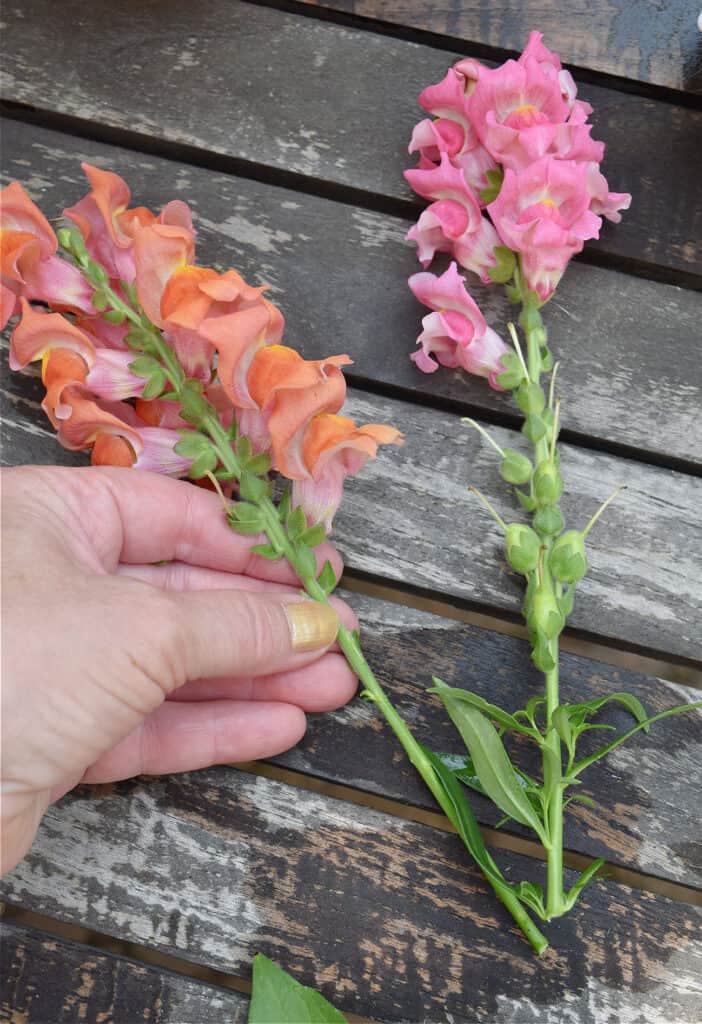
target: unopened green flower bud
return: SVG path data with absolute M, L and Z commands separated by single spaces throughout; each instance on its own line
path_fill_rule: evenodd
M 580 580 L 587 573 L 588 563 L 585 553 L 585 547 L 583 535 L 579 532 L 574 530 L 569 530 L 558 538 L 551 551 L 549 559 L 549 566 L 553 575 L 558 581 L 571 584 Z
M 557 506 L 546 506 L 541 508 L 535 513 L 533 521 L 534 528 L 541 536 L 554 536 L 560 533 L 564 526 L 564 519 L 560 510 Z
M 549 649 L 548 643 L 542 640 L 537 638 L 534 642 L 531 655 L 534 665 L 541 671 L 545 673 L 553 670 L 556 666 L 555 661 Z
M 522 454 L 514 450 L 504 450 L 504 457 L 501 466 L 501 474 L 504 480 L 511 484 L 520 485 L 528 482 L 531 478 L 533 470 L 533 466 L 529 458 Z
M 534 591 L 530 601 L 528 626 L 537 634 L 549 640 L 557 636 L 563 627 L 564 621 L 555 595 L 550 587 L 538 586 Z
M 525 524 L 512 523 L 508 527 L 506 533 L 506 556 L 510 566 L 518 572 L 525 575 L 535 569 L 538 563 L 541 542 L 535 531 Z
M 563 491 L 563 482 L 557 469 L 552 461 L 546 461 L 539 464 L 535 471 L 533 481 L 535 496 L 541 505 L 552 505 L 557 503 Z
M 515 391 L 515 398 L 519 407 L 525 414 L 542 412 L 545 406 L 545 395 L 543 389 L 537 384 L 531 382 L 527 384 L 524 383 Z

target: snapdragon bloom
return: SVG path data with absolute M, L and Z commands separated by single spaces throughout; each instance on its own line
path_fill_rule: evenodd
M 434 372 L 440 364 L 452 368 L 460 367 L 473 374 L 487 378 L 493 389 L 502 390 L 496 378 L 503 370 L 501 359 L 509 350 L 497 333 L 488 326 L 476 303 L 468 293 L 455 263 L 451 263 L 447 271 L 440 276 L 429 273 L 418 273 L 409 279 L 409 286 L 417 299 L 434 311 L 422 320 L 424 330 L 416 341 L 421 349 L 410 357 L 423 372 Z
M 467 183 L 462 169 L 454 166 L 444 152 L 439 166 L 422 167 L 405 171 L 405 177 L 415 191 L 425 198 L 434 200 L 407 234 L 407 238 L 417 242 L 419 259 L 423 266 L 428 266 L 437 251 L 453 253 L 462 266 L 475 272 L 487 283 L 490 268 L 495 265 L 494 247 L 501 242 L 491 223 L 483 216 L 476 196 Z
M 599 237 L 602 220 L 590 210 L 591 199 L 588 187 L 588 168 L 586 164 L 545 157 L 518 173 L 507 169 L 499 196 L 488 208 L 504 244 L 520 254 L 525 281 L 530 290 L 537 293 L 542 302 L 548 299 L 557 285 L 571 256 L 582 250 L 585 240 Z
M 0 330 L 20 311 L 20 298 L 39 299 L 53 308 L 88 314 L 94 312 L 91 300 L 92 290 L 76 267 L 62 260 L 56 255 L 58 244 L 56 236 L 48 221 L 17 182 L 12 182 L 0 192 Z

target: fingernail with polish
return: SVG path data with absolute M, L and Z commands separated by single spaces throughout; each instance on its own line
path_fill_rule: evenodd
M 300 652 L 319 650 L 328 646 L 335 640 L 339 626 L 339 622 L 336 614 L 329 606 L 313 601 L 301 601 L 285 604 L 285 611 L 289 625 L 293 650 Z

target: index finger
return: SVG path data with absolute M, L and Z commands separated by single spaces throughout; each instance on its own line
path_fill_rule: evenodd
M 285 558 L 273 563 L 250 553 L 251 545 L 266 542 L 265 536 L 243 536 L 232 531 L 227 524 L 218 495 L 192 484 L 141 470 L 106 467 L 89 467 L 62 472 L 81 475 L 80 486 L 87 492 L 81 505 L 81 525 L 99 540 L 105 533 L 105 519 L 117 517 L 120 533 L 107 556 L 115 559 L 111 571 L 119 563 L 140 564 L 164 561 L 177 561 L 226 572 L 242 574 L 279 583 L 296 584 L 297 577 Z M 337 579 L 341 576 L 343 565 L 339 553 L 326 541 L 315 550 L 319 569 L 329 559 Z

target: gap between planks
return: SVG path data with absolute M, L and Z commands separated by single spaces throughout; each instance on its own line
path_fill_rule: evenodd
M 497 614 L 495 609 L 483 609 L 479 604 L 471 606 L 409 586 L 404 587 L 396 582 L 380 580 L 358 571 L 346 569 L 338 585 L 346 590 L 430 613 L 445 618 L 465 623 L 506 635 L 528 640 L 528 632 L 521 620 Z M 702 689 L 702 670 L 698 664 L 685 661 L 669 661 L 636 651 L 597 641 L 568 629 L 559 639 L 561 650 L 608 664 L 655 677 L 685 686 Z
M 392 817 L 423 824 L 443 832 L 455 834 L 456 830 L 443 814 L 418 808 L 394 799 L 363 791 L 351 786 L 329 782 L 301 772 L 260 761 L 229 765 L 235 769 L 248 774 L 273 780 L 306 791 L 316 793 L 359 806 L 368 807 Z M 702 907 L 702 891 L 684 885 L 606 863 L 604 869 L 607 879 L 630 888 L 657 894 L 679 902 Z M 484 825 L 479 826 L 488 846 L 527 856 L 542 861 L 546 861 L 546 852 L 540 844 Z M 581 872 L 592 863 L 592 857 L 564 851 L 563 860 L 566 867 Z
M 67 940 L 116 956 L 122 957 L 152 967 L 160 968 L 203 983 L 250 996 L 252 987 L 250 980 L 158 951 L 150 947 L 113 937 L 107 934 L 66 922 L 13 905 L 0 903 L 0 918 L 10 923 L 37 930 L 55 938 Z M 351 1013 L 345 1013 L 348 1024 L 377 1024 L 374 1020 Z
M 517 58 L 521 52 L 430 30 L 329 7 L 314 5 L 301 0 L 242 0 L 250 5 L 269 8 L 298 16 L 414 43 L 453 53 L 469 52 L 468 55 L 477 59 L 498 63 Z M 593 69 L 568 61 L 565 66 L 578 81 L 696 110 L 702 110 L 702 95 L 673 87 L 647 82 Z
M 32 104 L 0 97 L 0 116 L 92 141 L 116 146 L 133 151 L 286 189 L 406 220 L 415 220 L 424 207 L 421 201 L 405 200 L 364 189 L 214 151 L 183 142 L 177 142 L 81 117 L 44 109 Z M 702 275 L 692 272 L 590 247 L 573 257 L 577 261 L 604 269 L 610 269 L 634 276 L 695 291 L 702 291 Z

